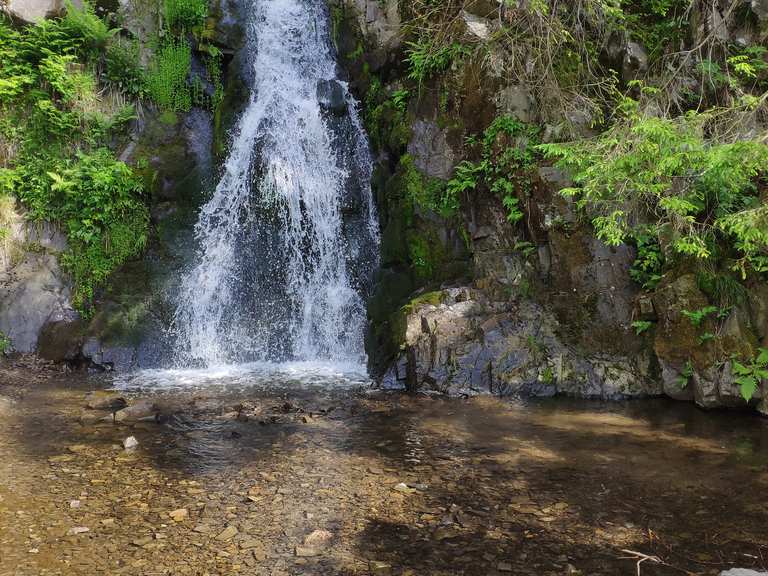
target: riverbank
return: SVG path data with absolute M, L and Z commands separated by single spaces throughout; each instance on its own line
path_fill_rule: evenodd
M 716 574 L 734 566 L 766 569 L 768 506 L 761 495 L 768 486 L 768 423 L 756 417 L 723 413 L 704 413 L 691 406 L 658 400 L 608 404 L 553 399 L 525 404 L 485 397 L 464 401 L 414 397 L 355 389 L 249 391 L 224 387 L 126 395 L 129 404 L 151 406 L 149 417 L 116 424 L 86 409 L 86 393 L 107 383 L 74 375 L 51 375 L 36 382 L 0 384 L 0 574 L 430 574 L 612 575 L 633 573 L 641 554 L 658 558 L 642 562 L 642 574 Z M 123 443 L 132 436 L 139 445 L 127 451 Z

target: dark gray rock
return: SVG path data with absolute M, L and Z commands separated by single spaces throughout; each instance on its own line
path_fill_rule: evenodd
M 416 168 L 427 176 L 442 179 L 449 179 L 452 175 L 455 162 L 455 155 L 448 142 L 446 130 L 442 129 L 433 121 L 417 120 L 412 124 L 412 138 L 407 147 L 408 153 L 413 157 Z
M 331 112 L 336 115 L 341 116 L 345 114 L 348 108 L 346 96 L 346 91 L 338 80 L 322 80 L 317 83 L 317 98 L 322 108 Z

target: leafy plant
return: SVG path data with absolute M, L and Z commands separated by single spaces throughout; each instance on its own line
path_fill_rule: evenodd
M 147 86 L 148 92 L 152 99 L 165 109 L 180 112 L 189 110 L 192 104 L 191 93 L 187 81 L 191 65 L 191 51 L 189 43 L 185 40 L 178 40 L 172 39 L 166 41 L 159 49 L 147 77 Z
M 410 42 L 406 51 L 406 62 L 409 68 L 408 77 L 420 84 L 432 76 L 449 68 L 452 63 L 469 53 L 468 47 L 458 43 L 439 46 L 434 45 L 432 41 L 425 39 L 417 42 Z
M 208 4 L 206 0 L 164 0 L 163 7 L 163 13 L 168 27 L 172 29 L 176 28 L 191 29 L 202 24 L 208 14 Z
M 131 96 L 141 98 L 146 94 L 146 72 L 140 64 L 139 47 L 137 42 L 122 40 L 118 40 L 109 44 L 105 57 L 105 66 L 103 76 L 105 84 L 116 90 L 121 91 Z
M 11 339 L 7 336 L 0 330 L 0 354 L 5 354 L 11 350 L 12 344 Z
M 638 321 L 633 321 L 631 325 L 635 330 L 636 335 L 641 335 L 652 327 L 654 323 L 650 321 L 637 320 Z
M 718 312 L 719 308 L 715 306 L 707 306 L 705 307 L 694 311 L 682 310 L 681 312 L 684 316 L 688 318 L 691 323 L 694 327 L 700 327 L 705 318 Z
M 692 378 L 694 372 L 692 362 L 688 360 L 682 370 L 677 380 L 678 385 L 683 389 L 687 387 L 691 378 Z
M 748 402 L 752 399 L 759 386 L 761 381 L 768 379 L 768 349 L 764 348 L 759 348 L 758 356 L 747 363 L 741 363 L 735 360 L 732 361 L 732 372 L 735 377 L 735 382 L 739 384 L 742 397 Z
M 632 279 L 639 284 L 646 290 L 654 290 L 661 280 L 664 261 L 657 235 L 651 230 L 647 231 L 640 228 L 633 233 L 633 237 L 637 250 L 637 255 L 631 266 L 629 274 Z
M 679 255 L 705 261 L 717 254 L 732 254 L 737 261 L 731 267 L 746 275 L 748 269 L 760 272 L 768 270 L 768 207 L 761 202 L 756 184 L 768 168 L 768 145 L 758 140 L 744 140 L 713 142 L 704 137 L 715 112 L 694 114 L 675 119 L 641 116 L 634 101 L 626 98 L 623 109 L 626 117 L 595 140 L 568 144 L 545 144 L 537 148 L 548 157 L 558 159 L 558 165 L 572 172 L 576 186 L 562 190 L 563 195 L 576 198 L 578 206 L 591 215 L 597 236 L 609 245 L 617 245 L 628 240 L 649 216 L 655 219 L 658 233 L 663 231 L 671 237 L 671 249 Z

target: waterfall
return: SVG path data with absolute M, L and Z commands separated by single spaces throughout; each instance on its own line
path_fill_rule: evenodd
M 181 281 L 173 328 L 178 365 L 213 366 L 253 362 L 322 361 L 364 364 L 365 297 L 377 263 L 378 227 L 370 185 L 372 161 L 355 103 L 345 83 L 337 79 L 334 51 L 329 37 L 327 8 L 323 0 L 253 0 L 251 19 L 246 30 L 251 88 L 250 98 L 231 136 L 229 154 L 212 197 L 202 208 L 195 230 L 197 249 L 195 259 Z

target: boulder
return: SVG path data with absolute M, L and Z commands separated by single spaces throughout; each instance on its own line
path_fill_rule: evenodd
M 84 336 L 85 324 L 77 313 L 71 312 L 67 318 L 47 323 L 42 329 L 39 336 L 37 353 L 41 358 L 55 362 L 72 361 L 80 355 Z
M 491 35 L 491 22 L 486 18 L 478 16 L 465 10 L 461 10 L 461 16 L 467 30 L 468 34 L 480 40 L 484 41 L 489 39 Z
M 27 252 L 21 263 L 6 272 L 0 272 L 0 331 L 10 339 L 12 348 L 16 352 L 27 353 L 36 352 L 41 331 L 45 325 L 73 317 L 74 311 L 71 305 L 69 280 L 61 270 L 55 254 Z
M 500 114 L 504 114 L 512 116 L 522 122 L 532 122 L 536 120 L 536 112 L 535 101 L 532 94 L 525 86 L 519 84 L 515 84 L 503 88 L 495 97 L 496 104 Z
M 348 105 L 346 97 L 346 91 L 339 81 L 333 79 L 329 80 L 320 80 L 317 85 L 316 91 L 319 104 L 324 109 L 331 112 L 336 115 L 341 116 L 347 111 Z
M 8 0 L 5 10 L 11 17 L 27 23 L 33 23 L 41 20 L 61 13 L 64 9 L 64 4 L 63 0 Z M 73 4 L 78 7 L 82 7 L 82 0 L 73 0 Z

